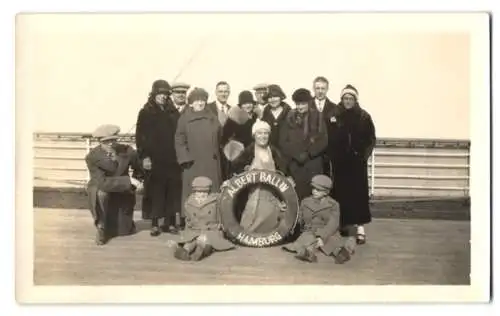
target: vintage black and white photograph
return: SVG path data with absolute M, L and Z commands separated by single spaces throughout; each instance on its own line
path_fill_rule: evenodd
M 23 271 L 17 300 L 66 302 L 111 301 L 127 287 L 131 292 L 119 300 L 158 302 L 272 300 L 279 294 L 287 301 L 317 300 L 330 301 L 405 300 L 487 301 L 489 294 L 489 125 L 489 16 L 485 13 L 331 13 L 52 13 L 20 13 L 16 19 L 16 94 L 17 122 L 18 164 L 18 186 L 22 186 L 30 199 L 17 202 L 17 228 L 27 232 L 18 240 L 16 265 Z M 201 297 L 189 294 L 189 288 L 172 286 L 215 286 Z M 248 296 L 227 296 L 238 291 L 236 285 L 247 286 Z M 140 292 L 150 286 L 165 286 L 165 292 Z M 306 295 L 297 286 L 322 286 Z M 95 289 L 76 296 L 82 285 Z M 103 290 L 108 285 L 119 286 L 115 293 Z M 421 286 L 443 286 L 441 292 Z M 332 286 L 360 286 L 341 290 Z M 262 292 L 250 290 L 252 286 L 263 287 Z M 276 292 L 269 285 L 281 286 Z

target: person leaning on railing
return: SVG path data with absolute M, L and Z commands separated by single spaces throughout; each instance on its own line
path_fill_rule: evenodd
M 131 146 L 117 142 L 119 127 L 115 125 L 102 125 L 95 130 L 92 136 L 98 139 L 99 145 L 94 148 L 86 155 L 85 160 L 91 178 L 86 186 L 90 204 L 90 210 L 97 230 L 95 243 L 103 246 L 111 237 L 134 234 L 136 229 L 133 217 L 135 202 L 135 190 L 142 190 L 142 183 L 143 175 L 141 166 L 135 150 Z M 132 178 L 128 173 L 131 166 L 133 170 Z

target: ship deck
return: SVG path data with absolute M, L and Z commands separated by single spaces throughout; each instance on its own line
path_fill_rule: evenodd
M 180 262 L 173 258 L 171 251 L 167 246 L 168 233 L 152 239 L 149 234 L 149 222 L 140 219 L 140 213 L 136 211 L 138 234 L 114 239 L 104 246 L 96 246 L 93 241 L 94 230 L 89 212 L 83 209 L 34 208 L 35 236 L 34 285 L 132 285 L 209 284 L 213 285 L 228 284 L 266 285 L 271 284 L 304 284 L 375 285 L 384 284 L 407 285 L 427 284 L 452 285 L 470 285 L 470 221 L 374 218 L 372 223 L 366 226 L 368 243 L 358 247 L 352 260 L 344 265 L 336 265 L 331 258 L 320 255 L 317 263 L 313 264 L 297 261 L 291 254 L 283 252 L 279 247 L 257 249 L 241 247 L 231 251 L 215 254 L 200 262 Z

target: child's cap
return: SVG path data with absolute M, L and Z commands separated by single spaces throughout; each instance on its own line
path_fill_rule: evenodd
M 212 185 L 212 181 L 210 178 L 203 176 L 199 176 L 194 179 L 192 183 L 192 189 L 198 191 L 209 191 Z
M 313 177 L 311 181 L 311 185 L 315 188 L 319 190 L 329 191 L 332 189 L 333 185 L 332 181 L 328 176 L 324 175 L 317 175 Z

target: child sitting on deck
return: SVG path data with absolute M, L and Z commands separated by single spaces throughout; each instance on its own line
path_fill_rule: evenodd
M 218 194 L 214 193 L 209 193 L 213 182 L 208 177 L 196 177 L 192 183 L 192 192 L 185 202 L 185 221 L 186 219 L 185 229 L 180 237 L 182 239 L 176 243 L 176 247 L 174 253 L 174 257 L 180 260 L 189 261 L 198 261 L 208 256 L 214 251 L 222 251 L 236 248 L 233 244 L 224 238 L 219 220 L 217 205 L 217 200 Z
M 334 238 L 331 238 L 339 231 L 340 211 L 339 204 L 328 195 L 333 185 L 331 179 L 324 175 L 317 175 L 312 178 L 311 184 L 312 186 L 312 195 L 304 199 L 301 204 L 299 212 L 299 223 L 301 226 L 301 234 L 295 242 L 282 247 L 283 250 L 297 253 L 296 258 L 303 261 L 313 262 L 317 262 L 316 251 L 321 250 L 326 256 L 335 256 L 335 262 L 341 264 L 350 260 L 351 256 L 354 252 L 354 248 L 356 243 L 355 230 L 351 232 L 349 228 L 348 236 L 343 238 L 343 245 L 338 252 L 334 255 Z

